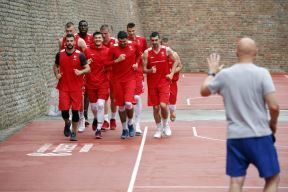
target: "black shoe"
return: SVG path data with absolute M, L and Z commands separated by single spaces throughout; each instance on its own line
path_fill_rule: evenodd
M 70 120 L 64 127 L 64 135 L 67 137 L 69 137 L 71 133 L 70 128 L 71 124 Z
M 71 131 L 70 140 L 71 141 L 77 141 L 77 138 L 76 133 L 72 132 Z
M 98 139 L 102 139 L 103 138 L 102 135 L 101 130 L 96 130 L 95 135 L 97 140 Z

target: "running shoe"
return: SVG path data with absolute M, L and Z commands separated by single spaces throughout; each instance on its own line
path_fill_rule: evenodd
M 111 130 L 115 130 L 116 128 L 116 119 L 110 119 L 110 128 Z
M 142 134 L 141 127 L 140 129 L 140 125 L 138 122 L 136 125 L 136 136 L 141 136 Z
M 162 128 L 156 128 L 156 131 L 154 135 L 154 138 L 160 139 L 162 135 Z
M 69 137 L 71 133 L 70 129 L 71 123 L 71 121 L 69 121 L 64 127 L 64 135 L 67 137 Z
M 98 139 L 102 139 L 103 138 L 101 132 L 101 130 L 96 130 L 95 135 L 97 140 Z
M 85 131 L 85 127 L 86 129 L 85 124 L 85 118 L 80 118 L 78 125 L 78 132 L 80 132 L 80 133 Z
M 171 136 L 172 134 L 171 128 L 170 127 L 168 123 L 163 129 L 163 134 L 166 136 Z
M 129 133 L 128 129 L 123 129 L 122 132 L 121 139 L 127 139 L 129 137 Z
M 72 132 L 71 131 L 70 140 L 71 141 L 77 141 L 77 138 L 76 133 Z
M 104 121 L 101 128 L 102 131 L 105 131 L 109 129 L 109 122 L 108 121 Z

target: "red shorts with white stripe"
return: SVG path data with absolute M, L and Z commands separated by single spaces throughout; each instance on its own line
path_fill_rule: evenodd
M 140 94 L 144 93 L 144 77 L 142 73 L 140 73 L 136 75 L 136 84 L 135 95 L 142 95 Z

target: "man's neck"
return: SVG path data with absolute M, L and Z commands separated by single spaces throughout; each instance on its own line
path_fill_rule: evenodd
M 78 35 L 82 38 L 86 36 L 87 34 L 88 33 L 82 34 L 84 33 L 78 33 Z
M 75 48 L 69 49 L 66 48 L 65 50 L 68 55 L 72 55 L 75 50 Z

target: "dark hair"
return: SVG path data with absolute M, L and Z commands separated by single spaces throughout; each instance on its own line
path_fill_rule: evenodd
M 93 37 L 95 37 L 97 35 L 101 35 L 102 37 L 102 33 L 100 31 L 96 31 L 93 33 Z
M 72 37 L 75 39 L 75 36 L 72 34 L 67 34 L 66 37 L 66 39 Z
M 86 22 L 88 26 L 88 22 L 86 20 L 82 20 L 80 21 L 79 22 L 78 26 L 80 26 L 80 24 Z
M 160 34 L 157 32 L 152 32 L 150 36 L 150 38 L 155 37 L 157 37 L 157 35 L 160 39 Z
M 68 28 L 75 25 L 74 24 L 73 22 L 67 22 L 65 26 L 65 28 Z
M 168 42 L 168 38 L 166 37 L 164 37 L 160 40 L 163 42 L 167 43 Z
M 124 39 L 129 37 L 128 36 L 127 32 L 123 31 L 119 31 L 117 36 L 119 40 L 120 39 Z
M 127 24 L 127 28 L 134 28 L 135 27 L 135 23 L 133 23 L 131 22 Z

